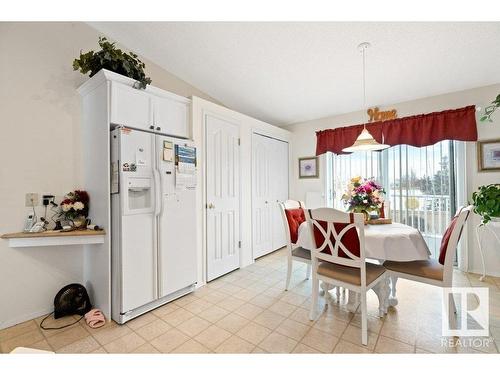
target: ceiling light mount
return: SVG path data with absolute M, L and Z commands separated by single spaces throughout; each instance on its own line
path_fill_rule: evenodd
M 363 42 L 359 44 L 358 47 L 359 52 L 361 52 L 361 53 L 365 51 L 371 47 L 371 43 L 367 42 Z

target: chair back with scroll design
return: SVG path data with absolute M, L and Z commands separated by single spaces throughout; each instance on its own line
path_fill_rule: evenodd
M 308 223 L 311 239 L 312 237 L 316 246 L 312 251 L 311 257 L 312 259 L 313 273 L 316 269 L 319 261 L 323 261 L 345 266 L 352 267 L 360 269 L 361 283 L 361 288 L 366 287 L 365 241 L 364 240 L 364 215 L 359 213 L 348 213 L 331 208 L 317 208 L 319 209 L 306 210 L 306 216 Z

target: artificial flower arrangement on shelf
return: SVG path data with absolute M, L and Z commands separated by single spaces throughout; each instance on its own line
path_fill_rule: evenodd
M 384 213 L 384 201 L 383 194 L 385 194 L 384 188 L 376 182 L 374 178 L 365 179 L 359 176 L 358 176 L 351 179 L 344 194 L 341 199 L 347 207 L 347 212 L 363 213 L 365 216 L 365 222 L 369 222 L 371 213 L 375 211 L 379 217 L 383 217 Z
M 65 220 L 69 222 L 74 229 L 80 229 L 86 227 L 87 218 L 89 211 L 89 196 L 87 192 L 83 190 L 76 190 L 71 192 L 66 195 L 64 200 L 60 204 L 61 212 L 60 216 Z

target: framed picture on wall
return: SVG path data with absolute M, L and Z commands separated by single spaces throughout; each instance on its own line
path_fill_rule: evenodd
M 299 178 L 318 178 L 319 176 L 319 172 L 318 157 L 314 156 L 315 157 L 307 157 L 299 158 Z
M 478 158 L 478 167 L 479 171 L 500 171 L 500 139 L 491 140 L 481 141 L 477 142 Z

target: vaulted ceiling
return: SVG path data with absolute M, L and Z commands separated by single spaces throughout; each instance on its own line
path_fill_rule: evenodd
M 356 47 L 360 42 L 368 41 L 373 45 L 367 55 L 367 104 L 381 106 L 500 82 L 500 23 L 288 23 L 146 22 L 91 22 L 91 26 L 137 53 L 142 55 L 231 108 L 270 123 L 282 125 L 344 113 L 362 109 L 362 58 Z

